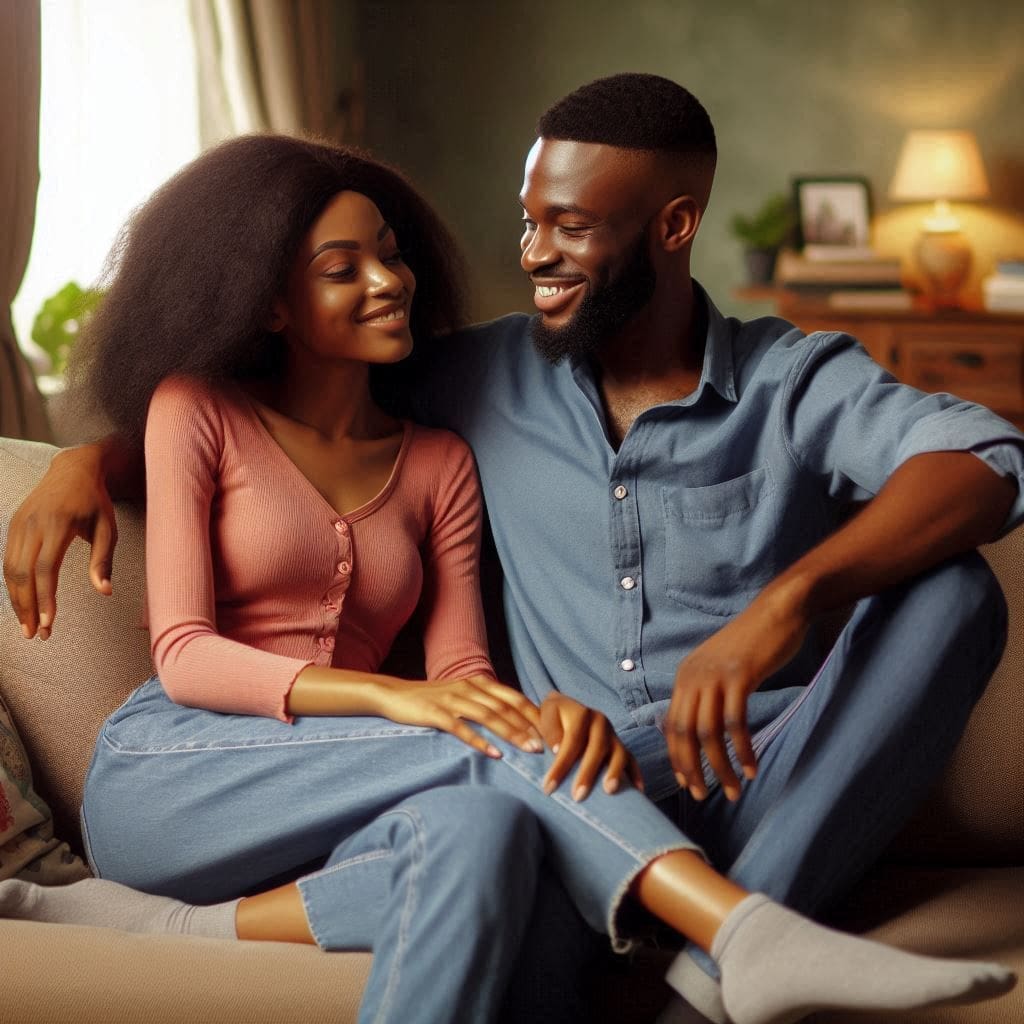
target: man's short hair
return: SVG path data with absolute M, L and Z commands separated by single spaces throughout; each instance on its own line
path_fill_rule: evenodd
M 558 101 L 541 116 L 538 123 L 538 135 L 546 139 L 601 144 L 630 149 L 649 150 L 709 157 L 713 165 L 717 152 L 714 130 L 706 110 L 693 94 L 675 82 L 657 75 L 637 73 L 623 73 L 599 79 L 582 86 Z

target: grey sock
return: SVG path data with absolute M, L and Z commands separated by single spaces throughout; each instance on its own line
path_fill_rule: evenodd
M 944 960 L 912 954 L 825 928 L 757 893 L 746 898 L 729 915 L 714 939 L 711 952 L 721 969 L 724 1006 L 735 1024 L 790 1024 L 817 1010 L 831 1008 L 858 1010 L 906 1010 L 948 1002 L 973 1002 L 1004 993 L 1014 986 L 1015 974 L 1001 965 L 968 961 Z
M 183 934 L 222 938 L 236 938 L 235 915 L 238 900 L 209 906 L 194 906 L 168 898 L 144 893 L 108 880 L 86 879 L 69 885 L 43 886 L 18 880 L 0 881 L 0 917 L 107 927 L 133 932 Z

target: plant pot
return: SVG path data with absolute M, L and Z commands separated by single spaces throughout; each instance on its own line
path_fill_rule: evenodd
M 754 285 L 767 285 L 772 284 L 778 251 L 778 247 L 751 247 L 744 250 L 744 257 L 749 284 Z

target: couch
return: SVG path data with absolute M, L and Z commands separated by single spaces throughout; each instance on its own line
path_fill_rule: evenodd
M 1011 608 L 1009 648 L 939 787 L 880 864 L 833 913 L 835 924 L 901 947 L 937 955 L 999 960 L 1024 975 L 1024 693 L 1024 529 L 983 550 L 1001 580 Z M 163 936 L 139 936 L 93 928 L 0 920 L 0 1021 L 10 1024 L 115 1024 L 131 1022 L 310 1024 L 354 1021 L 370 953 L 322 954 L 313 947 Z M 94 739 L 103 720 L 150 671 L 147 636 L 140 625 L 142 592 L 142 523 L 135 509 L 118 506 L 119 544 L 114 561 L 114 596 L 102 598 L 86 584 L 87 547 L 77 541 L 67 552 L 58 595 L 58 629 L 47 643 L 22 639 L 5 591 L 0 596 L 0 690 L 28 754 L 37 791 L 51 807 L 57 836 L 81 852 L 77 810 Z M 602 972 L 595 984 L 594 1022 L 648 1019 L 666 993 L 657 977 L 666 955 L 655 951 Z M 872 1017 L 823 1012 L 810 1019 L 816 1024 L 842 1024 L 865 1020 L 970 1024 L 1006 1024 L 1024 1020 L 1024 986 L 998 999 L 972 1006 Z M 0 549 L 5 545 L 9 517 L 45 470 L 55 449 L 38 443 L 0 439 Z

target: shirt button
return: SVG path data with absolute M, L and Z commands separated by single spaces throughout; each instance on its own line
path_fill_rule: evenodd
M 334 524 L 336 530 L 341 534 L 347 533 L 348 529 L 348 524 L 342 520 L 337 520 Z
M 322 646 L 325 651 L 330 652 L 334 651 L 335 642 L 333 637 L 325 637 L 322 641 Z
M 628 491 L 626 487 L 620 484 L 614 488 L 613 493 L 614 497 L 619 500 L 623 500 L 628 495 Z
M 349 573 L 351 566 L 349 562 L 345 561 L 338 562 L 338 572 L 343 575 Z
M 620 581 L 620 585 L 623 589 L 628 591 L 633 589 L 636 585 L 636 582 L 634 578 L 630 576 L 625 576 Z
M 635 668 L 635 662 L 631 659 L 627 658 L 620 661 L 620 669 L 626 672 L 632 672 Z

